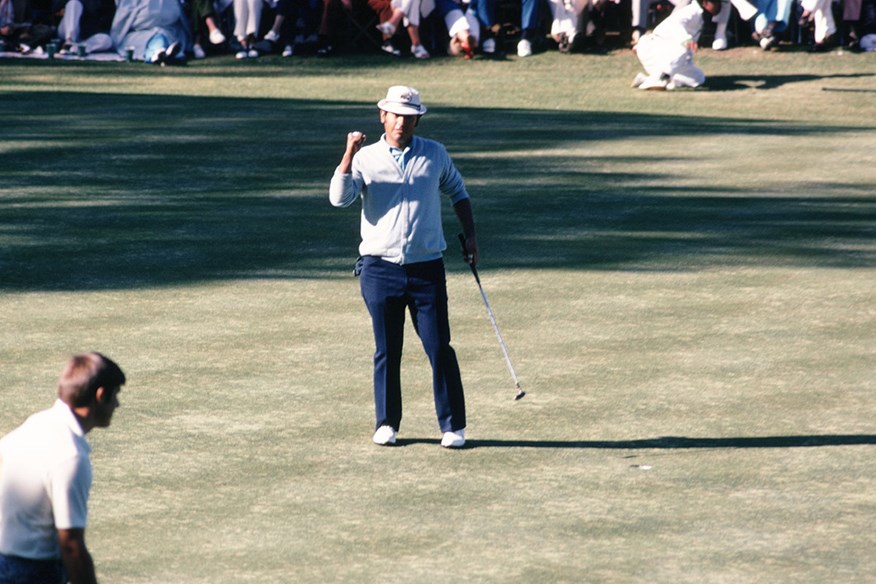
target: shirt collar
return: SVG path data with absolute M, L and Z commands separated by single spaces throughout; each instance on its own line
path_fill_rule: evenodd
M 76 416 L 68 404 L 59 399 L 57 399 L 54 404 L 52 410 L 58 418 L 63 420 L 72 433 L 77 436 L 84 438 L 85 434 Z
M 393 146 L 389 145 L 386 139 L 386 135 L 385 133 L 381 135 L 380 141 L 390 152 L 395 151 L 400 151 L 406 153 L 410 151 L 417 137 L 416 135 L 412 137 L 411 141 L 405 149 L 401 150 Z

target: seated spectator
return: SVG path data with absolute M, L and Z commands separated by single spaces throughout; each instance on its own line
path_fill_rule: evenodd
M 540 27 L 539 16 L 540 6 L 540 0 L 521 0 L 521 35 L 517 47 L 517 53 L 519 57 L 527 57 L 532 55 L 533 51 L 533 42 L 539 37 Z
M 390 4 L 391 8 L 389 19 L 378 23 L 377 28 L 383 36 L 382 49 L 386 52 L 397 56 L 401 53 L 392 44 L 391 40 L 400 25 L 404 24 L 411 42 L 411 54 L 418 59 L 427 59 L 431 56 L 422 44 L 419 33 L 420 14 L 421 0 L 392 0 Z
M 575 44 L 583 28 L 586 36 L 588 30 L 592 34 L 595 28 L 595 20 L 594 16 L 605 0 L 548 0 L 548 5 L 551 11 L 552 19 L 550 34 L 553 40 L 557 43 L 559 51 L 563 53 L 570 53 Z
M 843 34 L 842 43 L 849 48 L 854 49 L 861 48 L 859 44 L 864 35 L 876 33 L 876 6 L 873 0 L 842 0 L 842 7 Z M 869 20 L 869 31 L 867 25 Z
M 273 3 L 269 2 L 270 10 L 273 14 L 273 23 L 270 30 L 264 36 L 264 42 L 270 50 L 283 45 L 282 56 L 287 57 L 304 52 L 306 46 L 317 44 L 317 32 L 320 21 L 321 3 L 317 0 L 277 0 Z
M 658 4 L 660 0 L 631 0 L 631 22 L 632 30 L 631 43 L 634 48 L 639 40 L 647 31 L 650 27 L 649 16 L 649 10 L 651 5 Z M 670 1 L 674 6 L 676 2 Z
M 226 41 L 226 37 L 217 23 L 218 16 L 214 5 L 213 0 L 192 0 L 190 4 L 191 10 L 190 19 L 194 43 L 192 49 L 195 59 L 203 59 L 206 55 L 203 42 L 205 38 L 209 40 L 210 44 L 217 46 L 221 45 Z
M 712 45 L 712 49 L 718 51 L 724 50 L 728 48 L 727 33 L 727 28 L 731 15 L 732 4 L 727 0 L 721 1 L 721 8 L 718 14 L 712 16 L 712 22 L 716 24 Z M 675 0 L 675 6 L 680 7 L 688 5 L 691 0 Z
M 335 36 L 332 29 L 332 23 L 336 21 L 338 15 L 338 11 L 342 10 L 352 17 L 353 7 L 352 0 L 323 0 L 323 10 L 318 30 L 317 51 L 317 56 L 329 56 L 335 53 L 335 49 L 332 43 Z
M 132 50 L 134 60 L 141 60 L 148 63 L 159 64 L 184 59 L 184 55 L 191 45 L 191 35 L 188 23 L 179 0 L 119 0 L 110 33 L 115 49 L 120 55 L 124 55 L 128 49 Z
M 677 8 L 650 33 L 643 35 L 635 47 L 635 51 L 646 72 L 637 74 L 632 86 L 644 90 L 670 90 L 679 87 L 697 87 L 705 81 L 705 74 L 693 64 L 693 58 L 704 22 L 703 11 L 715 16 L 720 10 L 720 0 L 702 0 L 702 6 L 695 0 L 688 5 Z
M 754 0 L 754 5 L 758 8 L 758 13 L 754 19 L 754 32 L 752 36 L 764 51 L 776 46 L 778 39 L 777 35 L 785 31 L 788 25 L 793 0 Z
M 39 47 L 43 47 L 53 36 L 51 22 L 41 22 L 37 17 L 36 12 L 30 0 L 0 0 L 0 37 L 3 41 L 6 51 L 14 52 L 29 53 Z
M 437 0 L 436 6 L 445 23 L 450 38 L 448 52 L 452 55 L 463 55 L 467 58 L 472 58 L 476 49 L 480 46 L 483 53 L 492 55 L 496 50 L 496 43 L 494 35 L 495 25 L 495 0 L 473 0 L 469 3 L 458 0 Z
M 61 53 L 77 53 L 79 44 L 83 45 L 86 53 L 93 53 L 112 50 L 112 41 L 109 35 L 116 7 L 114 0 L 55 0 L 53 7 L 55 12 L 62 15 L 57 28 L 57 38 L 61 40 Z
M 799 25 L 803 27 L 808 27 L 811 21 L 814 27 L 814 36 L 813 43 L 810 47 L 811 51 L 816 52 L 826 50 L 830 39 L 837 31 L 832 9 L 832 0 L 801 0 L 801 5 L 803 12 L 800 18 Z
M 263 0 L 233 0 L 233 6 L 235 22 L 234 34 L 239 44 L 239 48 L 235 55 L 237 59 L 255 58 L 259 57 L 259 53 L 255 46 L 260 26 L 263 7 Z
M 718 51 L 726 50 L 728 48 L 727 29 L 731 16 L 732 4 L 728 1 L 721 2 L 721 8 L 718 14 L 714 15 L 712 19 L 716 26 L 712 44 L 712 49 Z
M 560 52 L 565 53 L 570 52 L 573 43 L 577 34 L 584 6 L 584 2 L 576 0 L 548 0 L 548 4 L 552 15 L 552 21 L 550 31 L 550 35 L 557 44 Z

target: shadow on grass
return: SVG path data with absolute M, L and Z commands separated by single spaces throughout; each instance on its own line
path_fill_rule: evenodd
M 864 73 L 854 74 L 801 74 L 779 75 L 722 75 L 708 76 L 705 86 L 710 90 L 728 91 L 758 89 L 763 90 L 771 90 L 787 84 L 823 80 L 843 79 L 873 77 L 875 75 Z
M 196 282 L 253 278 L 303 278 L 348 276 L 358 243 L 358 209 L 334 210 L 327 202 L 327 186 L 341 153 L 346 132 L 359 127 L 374 141 L 380 134 L 374 104 L 290 100 L 35 92 L 26 94 L 0 94 L 4 179 L 0 189 L 0 291 L 84 290 L 183 285 Z M 779 192 L 752 192 L 746 187 L 715 188 L 709 178 L 673 174 L 664 163 L 684 167 L 694 154 L 600 154 L 600 146 L 620 139 L 710 136 L 715 140 L 775 134 L 813 140 L 861 131 L 861 127 L 665 115 L 443 108 L 423 119 L 422 134 L 445 142 L 467 180 L 475 202 L 484 257 L 482 269 L 537 268 L 588 270 L 693 270 L 727 264 L 870 268 L 876 265 L 876 197 L 862 185 L 844 182 L 840 176 L 799 193 L 778 184 Z M 448 205 L 446 228 L 455 234 L 454 219 Z M 459 134 L 460 127 L 477 127 L 479 132 Z M 466 269 L 451 257 L 449 269 Z
M 667 437 L 648 439 L 605 441 L 507 440 L 467 440 L 465 449 L 484 448 L 537 448 L 560 449 L 597 449 L 620 450 L 657 449 L 695 449 L 770 448 L 799 448 L 837 446 L 876 445 L 876 435 L 802 435 L 794 436 L 741 437 L 713 438 Z M 418 439 L 398 439 L 396 446 L 405 446 L 417 444 L 440 444 L 440 439 Z

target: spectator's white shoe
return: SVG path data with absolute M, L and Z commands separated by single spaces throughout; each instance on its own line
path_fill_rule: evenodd
M 634 79 L 631 84 L 631 88 L 637 88 L 641 86 L 648 78 L 645 74 L 640 72 L 641 73 L 637 73 Z
M 257 58 L 259 57 L 259 53 L 256 49 L 252 48 L 249 48 L 247 52 L 247 57 L 250 58 Z
M 713 41 L 712 45 L 712 49 L 716 51 L 722 51 L 728 49 L 728 43 L 726 37 L 716 37 Z
M 372 438 L 372 440 L 375 444 L 384 446 L 396 444 L 396 432 L 390 425 L 383 425 L 377 429 Z
M 494 54 L 496 49 L 496 42 L 494 38 L 487 38 L 483 43 L 481 49 L 484 54 Z
M 193 55 L 194 59 L 198 60 L 203 59 L 206 57 L 205 51 L 203 49 L 198 43 L 193 46 Z
M 384 41 L 381 47 L 381 50 L 390 55 L 397 57 L 401 57 L 401 51 L 394 46 L 390 41 Z
M 212 30 L 209 35 L 209 39 L 212 44 L 216 45 L 224 43 L 226 40 L 226 38 L 222 32 L 218 28 Z
M 441 446 L 447 448 L 462 448 L 465 444 L 465 433 L 464 429 L 454 431 L 446 432 L 442 436 Z
M 245 59 L 249 56 L 246 49 L 243 49 L 235 53 L 235 58 L 239 60 Z
M 519 57 L 528 57 L 532 55 L 532 46 L 530 41 L 526 39 L 523 39 L 518 42 L 517 49 L 517 53 Z
M 412 55 L 418 59 L 429 59 L 430 55 L 426 49 L 421 45 L 413 45 L 411 48 Z
M 182 51 L 182 45 L 178 42 L 174 41 L 168 46 L 165 51 L 166 59 L 169 60 L 174 58 L 178 56 Z
M 265 40 L 269 42 L 274 43 L 278 41 L 280 37 L 278 36 L 280 35 L 275 32 L 276 31 L 270 30 L 265 34 L 264 39 Z
M 289 57 L 293 55 L 294 53 L 294 49 L 293 45 L 286 45 L 282 52 L 282 57 Z
M 152 55 L 150 63 L 158 65 L 163 65 L 180 54 L 181 46 L 179 42 L 173 42 L 167 47 L 157 51 Z
M 392 23 L 388 22 L 377 24 L 376 28 L 384 35 L 388 37 L 392 37 L 396 31 L 396 27 Z

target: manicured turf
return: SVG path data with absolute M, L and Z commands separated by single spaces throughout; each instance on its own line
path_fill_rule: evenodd
M 102 583 L 372 582 L 596 582 L 689 583 L 862 582 L 876 574 L 873 483 L 876 446 L 876 173 L 876 59 L 866 54 L 763 53 L 748 47 L 696 57 L 711 81 L 704 90 L 657 93 L 629 89 L 638 64 L 629 50 L 602 55 L 541 54 L 526 60 L 413 62 L 358 55 L 329 60 L 265 58 L 243 64 L 224 57 L 166 70 L 135 64 L 0 62 L 0 146 L 3 168 L 0 207 L 0 434 L 52 402 L 57 374 L 71 352 L 100 349 L 119 361 L 129 377 L 112 428 L 91 433 L 95 475 L 88 540 Z M 403 370 L 406 409 L 398 448 L 372 446 L 371 330 L 351 269 L 358 241 L 358 210 L 331 208 L 326 189 L 349 129 L 379 137 L 375 103 L 394 82 L 415 85 L 430 108 L 418 131 L 446 143 L 472 191 L 482 250 L 481 276 L 527 396 L 519 402 L 472 276 L 457 255 L 453 212 L 446 215 L 452 327 L 466 385 L 470 447 L 456 453 L 440 449 L 426 361 L 410 326 Z

